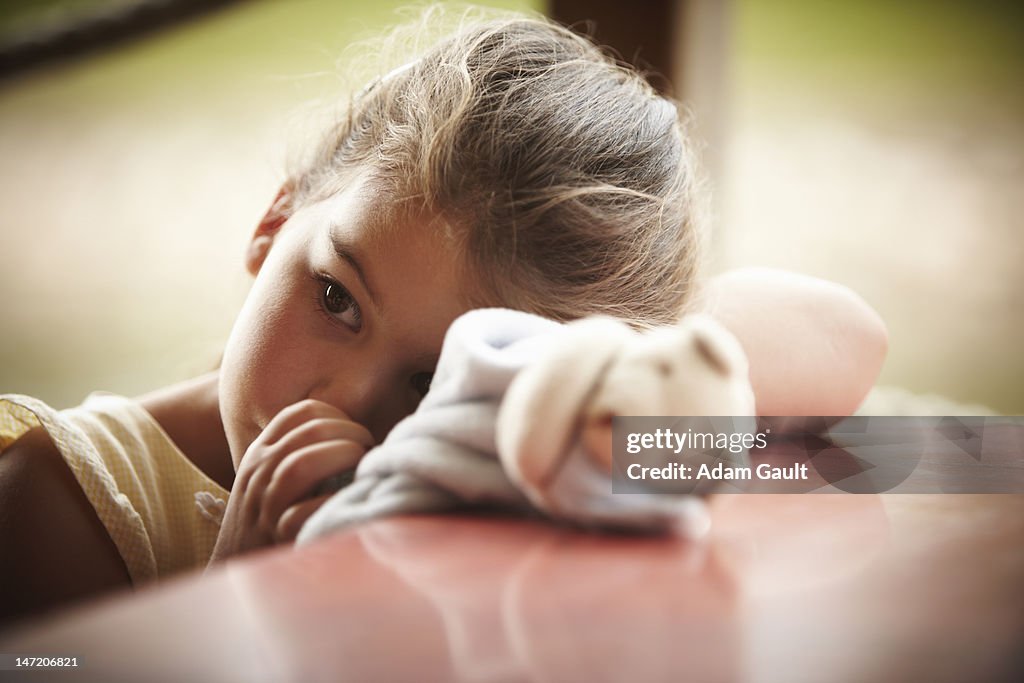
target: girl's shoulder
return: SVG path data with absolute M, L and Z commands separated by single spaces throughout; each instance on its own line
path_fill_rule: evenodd
M 19 449 L 19 460 L 34 456 L 49 461 L 55 454 L 68 472 L 118 550 L 134 584 L 142 583 L 181 570 L 205 565 L 219 530 L 216 522 L 197 505 L 197 493 L 208 499 L 226 500 L 228 492 L 200 471 L 180 450 L 152 416 L 136 401 L 112 394 L 95 393 L 79 407 L 58 411 L 35 398 L 16 395 L 0 395 L 0 449 Z M 42 463 L 27 462 L 21 468 L 41 469 Z
M 138 401 L 106 392 L 94 392 L 80 406 L 58 411 L 37 398 L 12 394 L 0 395 L 0 452 L 37 426 L 45 431 L 90 498 L 97 506 L 104 491 L 115 490 L 132 500 L 143 498 L 146 491 L 163 490 L 171 484 L 191 492 L 205 490 L 217 496 L 227 496 L 227 491 L 196 467 L 164 430 L 161 425 Z
M 0 451 L 0 546 L 5 550 L 0 566 L 0 604 L 4 605 L 4 618 L 17 618 L 34 614 L 109 590 L 130 586 L 131 577 L 118 550 L 50 435 L 44 427 L 26 422 L 25 405 L 4 398 L 0 399 L 0 424 L 4 424 Z M 16 425 L 17 435 L 14 439 L 12 425 Z

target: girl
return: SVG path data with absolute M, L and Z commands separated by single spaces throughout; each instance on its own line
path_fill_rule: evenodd
M 290 541 L 326 496 L 314 494 L 321 481 L 352 468 L 364 453 L 415 407 L 427 389 L 446 328 L 463 311 L 490 304 L 518 308 L 560 320 L 595 314 L 614 315 L 640 327 L 667 324 L 689 309 L 706 308 L 736 334 L 749 356 L 761 415 L 846 414 L 855 408 L 879 371 L 885 348 L 885 329 L 873 312 L 851 293 L 834 285 L 763 271 L 730 274 L 714 281 L 697 297 L 702 238 L 694 169 L 675 105 L 655 94 L 638 74 L 613 62 L 587 40 L 543 20 L 514 18 L 468 23 L 421 58 L 365 88 L 282 188 L 249 242 L 245 265 L 256 279 L 231 333 L 219 371 L 133 400 L 96 394 L 79 408 L 58 413 L 27 396 L 0 400 L 0 605 L 19 614 L 206 564 L 258 547 Z

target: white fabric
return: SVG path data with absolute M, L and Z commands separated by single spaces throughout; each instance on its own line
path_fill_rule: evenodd
M 580 407 L 619 348 L 640 335 L 609 319 L 564 325 L 520 311 L 482 308 L 457 318 L 447 333 L 430 391 L 415 412 L 397 425 L 380 445 L 367 453 L 358 466 L 354 482 L 334 495 L 308 520 L 297 538 L 300 544 L 351 525 L 385 515 L 445 511 L 468 505 L 488 505 L 519 512 L 535 511 L 556 519 L 584 526 L 649 531 L 672 529 L 698 536 L 708 527 L 704 501 L 696 496 L 659 494 L 612 494 L 610 475 L 595 464 L 571 438 Z M 498 423 L 504 423 L 508 432 L 551 435 L 562 451 L 557 477 L 538 488 L 535 478 L 519 476 L 530 450 L 505 454 L 504 468 L 497 444 L 507 440 L 495 435 Z M 529 398 L 518 397 L 511 406 L 501 406 L 507 390 L 522 368 L 555 358 L 578 352 L 577 361 L 568 367 L 570 381 L 558 382 L 559 397 L 546 396 L 533 407 Z

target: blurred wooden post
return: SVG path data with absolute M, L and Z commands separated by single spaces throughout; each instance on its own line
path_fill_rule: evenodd
M 549 0 L 549 16 L 557 21 L 592 37 L 602 45 L 612 48 L 621 58 L 644 71 L 654 71 L 649 80 L 660 92 L 671 95 L 675 90 L 672 78 L 674 70 L 673 42 L 677 1 L 671 0 L 653 0 L 637 3 L 626 3 L 613 0 Z
M 690 131 L 713 189 L 714 258 L 719 256 L 717 248 L 722 227 L 718 219 L 721 213 L 720 197 L 725 181 L 724 167 L 728 120 L 727 112 L 728 72 L 731 25 L 731 0 L 646 0 L 635 3 L 626 3 L 619 0 L 548 0 L 549 17 L 590 35 L 600 43 L 613 49 L 623 59 L 649 74 L 649 80 L 655 88 L 679 101 L 692 116 Z

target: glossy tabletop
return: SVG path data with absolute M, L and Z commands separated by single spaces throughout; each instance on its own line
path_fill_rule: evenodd
M 152 681 L 438 681 L 619 681 L 623 680 L 878 681 L 1024 680 L 1024 495 L 739 495 L 713 497 L 713 532 L 707 542 L 587 534 L 532 520 L 471 516 L 405 517 L 379 521 L 299 549 L 280 548 L 239 559 L 219 569 L 104 601 L 6 633 L 0 640 L 0 653 L 81 656 L 78 670 L 23 673 L 23 680 Z

